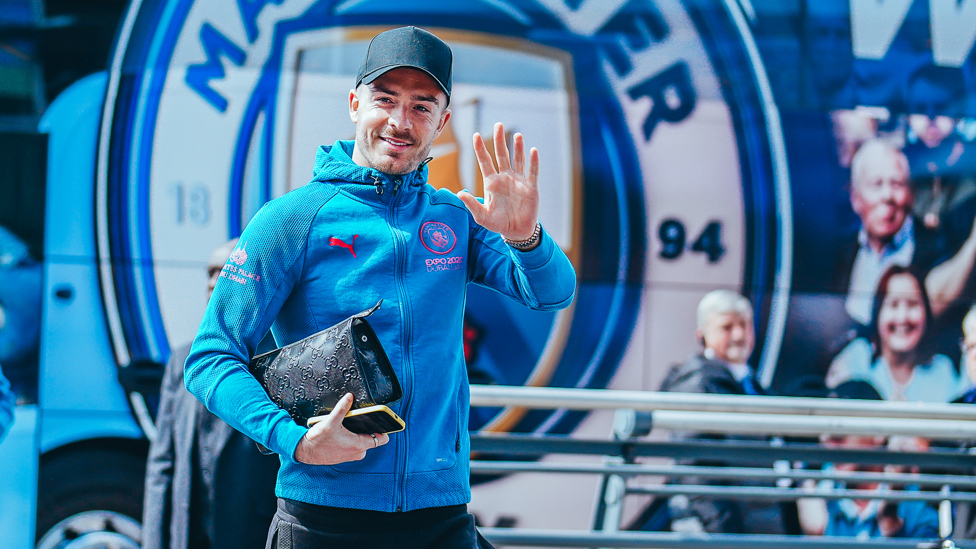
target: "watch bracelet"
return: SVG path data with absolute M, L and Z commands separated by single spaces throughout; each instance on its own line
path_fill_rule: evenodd
M 517 241 L 512 240 L 502 237 L 504 242 L 511 247 L 521 250 L 532 247 L 538 243 L 541 239 L 541 232 L 542 234 L 541 223 L 537 222 L 533 234 L 528 239 Z

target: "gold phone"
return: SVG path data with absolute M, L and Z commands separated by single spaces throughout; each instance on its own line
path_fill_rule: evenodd
M 345 415 L 342 423 L 345 428 L 354 433 L 361 434 L 379 434 L 399 432 L 405 429 L 405 422 L 386 405 L 375 405 L 353 410 Z M 307 422 L 307 426 L 311 427 L 328 416 L 317 416 L 310 418 Z

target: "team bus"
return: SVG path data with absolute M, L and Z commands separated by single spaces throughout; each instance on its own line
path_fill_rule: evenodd
M 138 547 L 144 467 L 158 399 L 159 374 L 172 349 L 192 340 L 206 304 L 206 261 L 214 247 L 239 234 L 262 204 L 308 182 L 316 146 L 354 136 L 345 99 L 370 36 L 397 25 L 419 25 L 443 37 L 455 51 L 452 119 L 432 149 L 431 184 L 453 190 L 483 191 L 469 137 L 499 120 L 541 151 L 542 222 L 576 266 L 579 284 L 574 305 L 555 314 L 526 311 L 479 287 L 470 287 L 464 336 L 473 380 L 511 385 L 656 390 L 669 366 L 701 350 L 694 336 L 696 303 L 710 289 L 741 291 L 753 303 L 757 342 L 751 361 L 764 386 L 785 394 L 802 379 L 825 379 L 850 340 L 872 323 L 873 280 L 856 257 L 870 246 L 875 224 L 889 224 L 897 262 L 908 265 L 925 255 L 949 285 L 932 283 L 928 326 L 938 327 L 940 351 L 959 369 L 959 319 L 972 299 L 973 219 L 976 214 L 976 2 L 969 0 L 410 0 L 131 0 L 118 22 L 111 54 L 101 69 L 76 80 L 46 107 L 37 127 L 2 129 L 0 181 L 0 363 L 18 395 L 15 422 L 0 448 L 0 547 Z M 570 529 L 589 522 L 598 480 L 517 474 L 476 483 L 471 509 L 483 523 Z M 471 431 L 609 436 L 609 415 L 496 408 L 472 410 Z M 866 197 L 852 179 L 884 181 L 881 196 Z M 0 51 L 4 68 L 19 61 Z M 858 154 L 874 147 L 888 154 Z

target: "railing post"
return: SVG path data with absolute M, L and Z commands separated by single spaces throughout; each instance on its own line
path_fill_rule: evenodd
M 938 511 L 939 523 L 939 535 L 942 540 L 942 549 L 955 549 L 955 545 L 949 537 L 952 535 L 953 529 L 952 519 L 953 521 L 951 502 L 948 498 L 939 503 Z M 949 485 L 943 485 L 940 491 L 941 497 L 949 498 L 951 488 Z
M 600 490 L 594 515 L 593 529 L 609 533 L 619 532 L 622 518 L 622 508 L 627 491 L 626 486 L 626 478 L 620 475 L 606 474 L 602 476 Z M 631 440 L 649 434 L 652 428 L 652 416 L 650 412 L 640 412 L 630 409 L 618 409 L 615 413 L 611 438 L 615 440 Z M 636 462 L 633 458 L 625 458 L 613 456 L 605 456 L 603 460 L 604 464 L 623 464 Z

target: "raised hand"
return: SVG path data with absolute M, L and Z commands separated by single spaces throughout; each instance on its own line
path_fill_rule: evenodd
M 484 182 L 485 195 L 483 204 L 466 191 L 456 193 L 470 211 L 476 222 L 491 231 L 501 234 L 504 238 L 517 241 L 529 239 L 533 234 L 538 220 L 539 200 L 538 182 L 539 158 L 537 149 L 532 148 L 529 153 L 528 170 L 526 174 L 525 149 L 522 134 L 516 133 L 513 138 L 514 150 L 510 159 L 502 123 L 496 123 L 494 127 L 494 147 L 497 160 L 497 169 L 480 134 L 474 133 L 473 144 Z
M 295 459 L 300 462 L 315 465 L 331 465 L 364 459 L 367 451 L 389 443 L 389 436 L 385 434 L 369 435 L 352 433 L 342 426 L 342 420 L 353 404 L 353 395 L 347 392 L 330 413 L 312 426 L 299 443 L 295 451 Z

